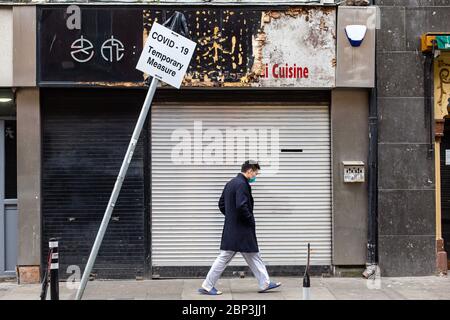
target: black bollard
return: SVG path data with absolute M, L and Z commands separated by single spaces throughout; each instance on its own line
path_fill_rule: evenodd
M 50 292 L 51 300 L 59 300 L 59 262 L 58 243 L 57 239 L 53 238 L 51 238 L 49 242 L 49 246 L 50 250 L 52 250 L 51 262 L 50 271 Z
M 305 273 L 303 279 L 303 300 L 309 300 L 311 299 L 310 290 L 310 278 L 309 273 L 310 253 L 310 243 L 308 243 L 307 252 L 307 264 L 305 269 Z

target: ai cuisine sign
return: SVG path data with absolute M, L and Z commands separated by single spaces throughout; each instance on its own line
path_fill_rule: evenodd
M 309 78 L 309 71 L 308 67 L 303 67 L 295 65 L 291 66 L 286 63 L 285 65 L 274 64 L 270 69 L 268 64 L 265 64 L 265 67 L 261 75 L 261 78 L 268 78 L 272 77 L 276 79 L 291 78 L 299 79 L 304 78 Z
M 231 7 L 202 9 L 185 7 L 182 11 L 187 20 L 190 39 L 196 43 L 191 62 L 180 85 L 186 87 L 256 87 L 331 88 L 335 86 L 336 38 L 336 13 L 334 7 L 314 7 L 304 6 L 280 11 Z M 163 23 L 173 10 L 169 7 L 141 6 L 80 6 L 79 22 L 69 29 L 69 21 L 74 21 L 73 12 L 66 6 L 38 6 L 38 81 L 40 86 L 117 86 L 136 87 L 143 86 L 148 75 L 135 68 L 154 22 Z M 171 71 L 178 73 L 180 66 L 174 65 Z

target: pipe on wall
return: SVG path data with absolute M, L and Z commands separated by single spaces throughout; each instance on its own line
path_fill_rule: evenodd
M 375 274 L 377 268 L 378 258 L 378 214 L 377 210 L 378 200 L 378 113 L 377 96 L 376 55 L 375 56 L 375 86 L 370 90 L 369 105 L 369 144 L 368 167 L 368 226 L 367 249 L 366 269 L 363 273 L 364 278 L 368 278 Z M 374 0 L 370 0 L 370 5 L 374 5 Z

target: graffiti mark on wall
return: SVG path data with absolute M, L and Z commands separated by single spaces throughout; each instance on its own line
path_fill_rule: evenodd
M 435 97 L 437 106 L 435 111 L 436 115 L 436 118 L 441 119 L 448 115 L 449 111 L 447 106 L 448 104 L 447 102 L 450 97 L 450 55 L 441 55 L 437 61 L 435 69 L 435 73 L 437 76 L 437 80 L 435 77 Z

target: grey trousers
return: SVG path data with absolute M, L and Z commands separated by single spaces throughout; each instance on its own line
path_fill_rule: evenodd
M 232 260 L 236 253 L 235 251 L 227 251 L 221 250 L 219 255 L 214 262 L 207 276 L 202 285 L 203 288 L 209 291 L 213 288 L 223 272 L 227 266 Z M 259 252 L 250 253 L 242 252 L 242 255 L 246 261 L 252 272 L 258 281 L 258 285 L 261 290 L 266 288 L 270 282 L 269 276 L 266 268 L 260 256 Z

